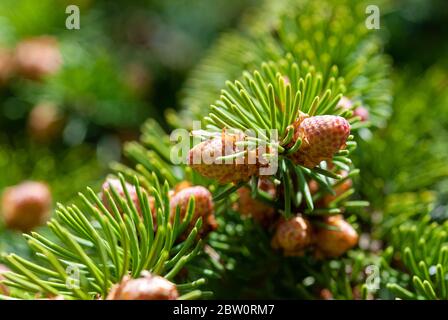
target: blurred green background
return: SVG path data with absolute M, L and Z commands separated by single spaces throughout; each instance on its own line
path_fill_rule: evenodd
M 256 2 L 251 0 L 211 1 L 204 0 L 144 1 L 109 1 L 95 0 L 71 1 L 41 0 L 5 0 L 0 3 L 0 112 L 0 189 L 26 179 L 45 180 L 50 184 L 55 200 L 66 201 L 85 186 L 95 184 L 104 174 L 111 160 L 121 160 L 121 142 L 138 138 L 140 124 L 149 116 L 163 122 L 164 108 L 176 106 L 176 94 L 188 72 L 201 57 L 220 32 L 235 25 L 245 8 Z M 21 43 L 30 39 L 42 39 L 41 36 L 51 36 L 56 44 L 52 50 L 62 55 L 62 61 L 56 72 L 44 74 L 36 79 L 27 74 L 20 66 L 13 70 L 3 70 L 18 54 Z M 80 8 L 81 26 L 80 30 L 67 30 L 64 24 L 68 15 L 65 11 L 68 4 L 76 4 Z M 31 51 L 37 51 L 37 55 L 45 65 L 45 42 L 28 49 L 28 60 L 33 59 Z M 49 123 L 37 128 L 32 122 Z M 44 103 L 48 108 L 36 108 Z M 52 127 L 55 117 L 58 124 Z M 45 112 L 54 108 L 57 112 Z
M 134 1 L 78 0 L 1 0 L 0 6 L 0 190 L 28 179 L 45 181 L 49 184 L 55 201 L 67 202 L 87 185 L 98 186 L 105 175 L 110 161 L 121 161 L 121 143 L 138 138 L 140 125 L 149 117 L 155 118 L 165 126 L 164 111 L 168 108 L 178 109 L 178 93 L 190 71 L 206 53 L 208 48 L 222 32 L 237 27 L 241 16 L 261 4 L 261 0 L 140 0 Z M 448 2 L 443 0 L 396 0 L 381 19 L 382 34 L 387 43 L 385 52 L 392 57 L 394 68 L 394 112 L 386 128 L 376 131 L 370 139 L 361 143 L 356 161 L 361 170 L 360 193 L 376 208 L 382 208 L 387 194 L 429 189 L 437 191 L 440 206 L 447 206 L 448 148 L 448 27 Z M 65 29 L 66 7 L 70 4 L 78 5 L 81 13 L 81 30 Z M 60 63 L 52 66 L 48 57 L 60 57 Z

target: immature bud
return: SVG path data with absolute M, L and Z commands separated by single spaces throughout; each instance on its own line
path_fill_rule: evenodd
M 286 256 L 299 256 L 303 255 L 306 248 L 312 244 L 312 227 L 308 220 L 301 215 L 296 216 L 287 220 L 282 218 L 279 222 L 277 226 L 271 243 L 274 249 L 279 249 L 283 251 Z
M 325 116 L 301 117 L 293 124 L 295 130 L 293 142 L 297 141 L 298 138 L 302 139 L 302 143 L 298 151 L 290 155 L 290 158 L 297 164 L 310 168 L 317 166 L 323 160 L 331 160 L 334 154 L 345 146 L 346 141 L 350 133 L 350 125 L 347 120 L 340 116 L 324 115 Z
M 238 188 L 237 192 L 239 196 L 238 202 L 236 204 L 235 209 L 239 212 L 244 216 L 249 216 L 259 223 L 266 226 L 269 225 L 273 218 L 275 213 L 275 209 L 267 204 L 259 200 L 252 198 L 250 189 L 246 187 L 243 187 L 239 189 Z M 275 197 L 276 193 L 276 189 L 274 184 L 270 180 L 262 177 L 259 181 L 258 186 L 259 189 L 269 194 L 270 196 Z
M 328 207 L 332 201 L 339 197 L 340 196 L 351 188 L 353 183 L 351 179 L 346 179 L 341 183 L 336 186 L 335 185 L 334 192 L 335 190 L 335 195 L 329 194 L 325 195 L 323 199 L 322 198 L 322 203 L 324 207 Z
M 321 288 L 319 295 L 321 299 L 326 300 L 333 300 L 333 295 L 329 289 L 325 288 L 323 288 L 322 290 Z
M 11 270 L 4 265 L 0 264 L 0 291 L 0 295 L 5 295 L 5 296 L 9 295 L 9 289 L 5 284 L 1 283 L 1 281 L 5 280 L 5 276 L 4 278 L 3 274 Z
M 364 122 L 368 120 L 369 118 L 369 113 L 368 109 L 362 106 L 358 106 L 354 111 L 354 115 L 360 117 L 361 121 Z
M 337 257 L 342 255 L 357 244 L 358 240 L 358 235 L 354 228 L 350 224 L 345 221 L 341 215 L 337 215 L 335 216 L 327 217 L 325 221 L 329 228 L 322 227 L 320 227 L 316 232 L 316 238 L 317 254 L 329 257 Z M 329 229 L 331 228 L 337 228 L 338 230 Z
M 106 194 L 108 190 L 113 199 L 113 195 L 111 187 L 118 193 L 118 195 L 126 201 L 126 195 L 120 180 L 117 178 L 112 177 L 108 177 L 103 184 L 101 189 L 100 198 L 102 202 L 109 211 L 112 211 L 112 207 Z M 142 215 L 142 211 L 136 188 L 131 184 L 125 182 L 125 187 L 132 201 L 136 208 L 139 215 Z M 155 216 L 155 201 L 153 197 L 148 197 L 148 201 L 151 213 Z M 116 205 L 121 214 L 123 213 L 120 204 L 116 203 Z
M 369 117 L 369 113 L 368 109 L 363 106 L 358 106 L 360 107 L 356 107 L 353 111 L 353 115 L 356 116 L 360 117 L 362 122 L 367 121 Z M 337 107 L 344 111 L 350 110 L 352 109 L 354 104 L 353 103 L 350 99 L 344 96 L 340 99 L 340 100 L 337 105 Z
M 64 296 L 62 295 L 47 294 L 39 292 L 35 294 L 33 298 L 36 300 L 65 300 Z
M 340 173 L 341 177 L 345 179 L 344 181 L 340 182 L 336 182 L 333 188 L 334 194 L 325 194 L 322 198 L 317 201 L 317 206 L 325 208 L 329 206 L 331 202 L 340 196 L 351 188 L 353 184 L 352 180 L 350 178 L 346 178 L 349 172 L 345 171 L 341 171 Z M 319 189 L 318 183 L 314 180 L 310 180 L 308 184 L 310 189 L 311 194 L 315 194 Z
M 200 230 L 201 235 L 205 235 L 209 232 L 216 229 L 217 225 L 214 215 L 214 205 L 210 191 L 204 187 L 200 186 L 193 186 L 181 190 L 172 196 L 170 202 L 171 214 L 170 214 L 172 222 L 174 221 L 177 206 L 179 206 L 180 212 L 180 221 L 186 218 L 189 200 L 192 196 L 195 201 L 195 209 L 191 221 L 187 230 L 187 234 L 193 229 L 196 222 L 199 218 L 202 218 L 202 230 Z
M 0 86 L 4 84 L 9 80 L 13 73 L 15 67 L 13 54 L 8 49 L 0 48 Z
M 37 141 L 42 142 L 47 142 L 56 137 L 62 128 L 62 117 L 58 110 L 57 106 L 52 103 L 48 102 L 43 102 L 36 105 L 31 111 L 28 117 L 28 129 L 31 137 Z
M 27 232 L 46 222 L 50 216 L 50 213 L 52 201 L 50 190 L 46 184 L 38 182 L 28 181 L 5 189 L 2 198 L 2 212 L 5 224 L 8 228 L 18 230 L 23 232 Z
M 175 185 L 174 189 L 174 193 L 177 193 L 184 189 L 188 188 L 192 186 L 192 183 L 188 181 L 185 180 Z
M 316 180 L 312 179 L 308 181 L 308 187 L 310 191 L 311 195 L 312 195 L 316 194 L 319 190 L 320 188 L 319 184 Z
M 126 199 L 125 189 L 128 193 L 133 203 L 139 212 L 141 211 L 138 197 L 137 192 L 135 186 L 125 182 L 125 188 L 122 186 L 121 181 L 117 178 L 108 177 L 103 184 L 101 188 L 100 198 L 108 210 L 112 210 L 111 205 L 109 202 L 109 199 L 106 193 L 107 190 L 113 199 L 113 193 L 111 189 L 114 189 L 121 198 Z M 116 203 L 116 204 L 119 209 L 120 205 Z
M 337 105 L 337 107 L 344 111 L 346 111 L 352 109 L 353 105 L 353 102 L 348 97 L 342 96 Z
M 259 174 L 259 169 L 262 165 L 260 160 L 261 156 L 258 153 L 258 149 L 247 150 L 246 154 L 239 158 L 234 158 L 229 160 L 217 159 L 222 156 L 227 156 L 241 152 L 244 148 L 238 149 L 236 143 L 240 141 L 244 141 L 244 137 L 223 133 L 221 137 L 205 141 L 197 145 L 189 151 L 188 159 L 188 163 L 192 168 L 205 177 L 214 179 L 223 184 L 233 182 L 247 181 L 253 176 Z
M 139 279 L 133 279 L 129 276 L 125 276 L 120 283 L 113 286 L 107 297 L 107 300 L 176 300 L 179 295 L 176 286 L 171 282 L 160 276 L 153 275 L 146 271 L 144 271 Z
M 59 69 L 62 63 L 62 58 L 57 41 L 55 38 L 48 36 L 41 36 L 39 37 L 31 38 L 24 40 L 17 45 L 15 57 L 18 70 L 24 77 L 35 80 L 41 79 L 43 77 L 56 73 Z

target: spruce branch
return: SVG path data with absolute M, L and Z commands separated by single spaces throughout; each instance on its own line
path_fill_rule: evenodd
M 27 298 L 29 292 L 36 297 L 52 298 L 59 295 L 69 299 L 105 299 L 112 285 L 119 282 L 126 274 L 137 278 L 143 269 L 155 274 L 163 275 L 166 279 L 173 280 L 185 264 L 197 254 L 203 244 L 195 240 L 202 221 L 198 219 L 185 240 L 180 240 L 180 236 L 192 220 L 195 200 L 191 198 L 187 209 L 189 213 L 181 221 L 178 213 L 173 221 L 170 217 L 170 203 L 168 199 L 168 183 L 160 184 L 155 176 L 152 182 L 153 187 L 149 190 L 142 188 L 135 176 L 133 185 L 138 193 L 138 203 L 134 203 L 125 184 L 124 177 L 119 176 L 125 194 L 120 196 L 114 186 L 104 191 L 107 198 L 107 207 L 91 188 L 85 193 L 80 195 L 83 206 L 58 204 L 56 215 L 48 224 L 51 235 L 46 235 L 34 232 L 25 236 L 35 256 L 31 261 L 12 254 L 5 256 L 6 261 L 13 271 L 4 274 L 6 285 L 15 288 L 12 295 L 19 298 Z M 197 288 L 204 280 L 195 279 L 199 282 L 183 284 L 179 289 L 181 294 Z M 66 284 L 72 279 L 67 267 L 78 269 L 79 275 L 76 285 L 70 286 Z M 149 203 L 149 197 L 154 197 L 156 210 L 152 209 Z
M 448 285 L 446 277 L 448 258 L 448 235 L 447 223 L 438 223 L 432 220 L 430 215 L 435 199 L 434 194 L 429 192 L 396 194 L 388 197 L 387 204 L 384 214 L 384 220 L 382 224 L 377 226 L 376 234 L 380 235 L 389 244 L 382 254 L 382 268 L 388 272 L 382 273 L 389 276 L 381 278 L 391 296 L 402 299 L 447 299 L 446 286 Z

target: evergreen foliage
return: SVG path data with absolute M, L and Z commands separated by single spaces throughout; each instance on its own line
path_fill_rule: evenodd
M 179 111 L 169 110 L 166 119 L 171 128 L 192 129 L 192 121 L 201 121 L 204 130 L 192 132 L 188 142 L 197 142 L 190 151 L 208 141 L 217 141 L 236 132 L 249 130 L 254 133 L 237 142 L 245 151 L 226 155 L 227 159 L 244 158 L 260 140 L 278 151 L 278 171 L 266 177 L 252 174 L 245 180 L 220 183 L 219 179 L 202 176 L 191 163 L 176 164 L 171 157 L 173 143 L 165 127 L 152 117 L 143 123 L 139 140 L 124 143 L 125 160 L 112 162 L 110 179 L 118 177 L 121 191 L 112 184 L 98 192 L 89 187 L 74 203 L 57 205 L 54 216 L 45 228 L 23 235 L 30 249 L 23 255 L 6 246 L 0 260 L 12 270 L 2 274 L 2 283 L 11 289 L 10 294 L 0 294 L 0 299 L 106 299 L 112 287 L 126 276 L 138 278 L 145 269 L 174 283 L 182 299 L 220 298 L 307 299 L 448 299 L 447 144 L 448 132 L 446 72 L 442 61 L 418 80 L 412 72 L 391 73 L 390 60 L 383 52 L 384 33 L 365 28 L 365 9 L 368 2 L 351 0 L 332 1 L 285 0 L 267 1 L 246 11 L 238 29 L 224 33 L 192 72 L 181 92 Z M 77 109 L 77 93 L 95 91 L 95 108 L 89 116 L 101 126 L 127 122 L 120 112 L 103 117 L 107 112 L 101 100 L 113 99 L 120 106 L 132 101 L 132 93 L 121 89 L 121 76 L 114 73 L 108 53 L 94 52 L 95 59 L 80 46 L 79 61 L 47 82 L 38 92 Z M 349 123 L 350 133 L 336 151 L 311 166 L 293 159 L 293 155 L 303 153 L 309 137 L 297 135 L 303 118 L 320 119 L 319 115 Z M 288 232 L 276 234 L 284 221 L 300 221 L 304 230 L 311 228 L 310 242 L 292 253 L 274 242 L 277 236 L 290 236 Z M 172 202 L 183 189 L 199 186 L 211 192 L 213 208 L 208 208 L 194 195 L 186 199 L 187 207 Z M 323 232 L 325 245 L 343 245 L 342 249 L 333 254 L 323 250 L 319 238 Z M 246 215 L 242 205 L 245 189 L 253 211 Z M 73 71 L 81 86 L 71 86 L 72 92 L 60 89 L 72 80 Z M 208 215 L 216 217 L 217 225 L 204 232 Z M 92 63 L 87 69 L 95 71 L 99 78 L 92 78 L 78 64 Z M 268 223 L 254 214 L 255 206 L 261 206 Z M 73 285 L 68 269 L 79 272 L 79 282 Z M 383 13 L 394 12 L 393 4 L 381 2 Z M 369 112 L 367 120 L 355 112 L 360 106 Z M 358 245 L 345 244 L 350 233 Z M 272 194 L 262 188 L 263 181 L 272 187 Z M 142 115 L 126 111 L 137 122 Z M 344 98 L 350 101 L 348 107 L 340 106 Z M 140 99 L 136 98 L 136 108 L 140 109 Z M 207 215 L 197 214 L 201 210 L 208 210 Z M 113 80 L 105 86 L 104 79 Z

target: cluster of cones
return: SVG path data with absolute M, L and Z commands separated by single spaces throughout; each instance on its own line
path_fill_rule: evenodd
M 0 47 L 0 86 L 7 84 L 14 76 L 34 81 L 42 82 L 49 76 L 56 74 L 60 70 L 63 61 L 58 42 L 56 38 L 47 35 L 24 39 L 18 43 L 14 49 Z M 63 119 L 57 107 L 53 103 L 46 101 L 42 101 L 34 106 L 28 117 L 27 127 L 32 139 L 38 142 L 48 142 L 61 131 L 63 123 Z
M 358 240 L 358 235 L 354 228 L 340 215 L 326 216 L 310 219 L 305 215 L 299 213 L 292 218 L 286 219 L 276 212 L 275 208 L 256 199 L 252 198 L 251 192 L 246 186 L 237 191 L 239 198 L 234 208 L 244 216 L 250 217 L 272 233 L 272 239 L 271 243 L 273 248 L 282 251 L 285 256 L 302 256 L 308 251 L 313 251 L 316 258 L 337 257 L 342 255 L 357 244 Z M 335 189 L 335 195 L 327 194 L 316 205 L 320 208 L 326 208 L 329 202 L 346 191 L 351 187 L 351 180 L 347 179 Z M 258 188 L 270 195 L 274 200 L 278 193 L 274 184 L 269 179 L 260 179 Z M 315 193 L 319 189 L 315 188 L 312 192 Z M 313 179 L 308 184 L 314 184 Z
M 180 222 L 187 216 L 188 204 L 192 197 L 195 201 L 195 205 L 192 217 L 189 225 L 185 232 L 181 237 L 182 240 L 189 234 L 194 227 L 198 219 L 202 217 L 202 223 L 201 230 L 197 233 L 203 237 L 210 232 L 217 228 L 217 223 L 214 214 L 214 205 L 210 191 L 206 188 L 201 186 L 193 186 L 188 182 L 184 181 L 175 186 L 173 190 L 170 190 L 168 195 L 170 200 L 170 220 L 173 224 L 176 213 L 177 207 L 179 207 L 180 216 Z M 106 179 L 102 187 L 100 198 L 105 206 L 111 211 L 111 205 L 105 191 L 110 190 L 111 186 L 117 192 L 119 196 L 125 199 L 125 191 L 119 179 L 111 177 Z M 125 182 L 125 187 L 139 215 L 142 216 L 142 206 L 139 200 L 136 188 L 132 185 Z M 154 228 L 157 228 L 156 223 L 157 211 L 155 197 L 148 196 L 149 207 L 154 221 Z M 123 213 L 123 208 L 120 209 L 121 213 Z
M 258 175 L 260 167 L 266 166 L 267 162 L 263 157 L 261 148 L 248 148 L 240 147 L 238 143 L 244 143 L 246 138 L 245 134 L 234 134 L 228 133 L 224 130 L 220 136 L 202 142 L 189 151 L 187 162 L 190 166 L 199 173 L 204 176 L 215 180 L 222 184 L 233 182 L 248 181 L 253 175 Z M 241 157 L 224 160 L 222 157 L 231 156 L 242 152 L 246 152 Z M 267 154 L 269 152 L 268 148 L 264 147 Z
M 50 36 L 39 36 L 21 40 L 13 49 L 0 46 L 0 86 L 4 85 L 15 76 L 35 81 L 42 81 L 45 77 L 55 74 L 60 68 L 62 64 L 62 57 L 57 40 Z M 5 189 L 2 195 L 1 215 L 7 228 L 27 232 L 46 222 L 50 215 L 52 200 L 50 190 L 45 183 L 33 181 L 26 181 Z M 54 104 L 43 102 L 36 105 L 29 114 L 28 121 L 28 127 L 31 137 L 37 141 L 48 141 L 62 128 L 62 118 Z
M 244 187 L 238 190 L 239 200 L 235 208 L 243 215 L 250 216 L 273 232 L 272 246 L 282 251 L 286 255 L 302 255 L 308 248 L 314 248 L 314 252 L 317 257 L 338 257 L 357 244 L 358 235 L 351 225 L 345 221 L 341 215 L 323 217 L 312 221 L 300 213 L 289 219 L 279 218 L 275 208 L 251 197 L 251 192 L 248 188 Z M 323 161 L 330 163 L 335 153 L 344 148 L 350 132 L 350 125 L 344 117 L 330 115 L 314 116 L 301 113 L 291 126 L 294 130 L 293 140 L 285 147 L 290 150 L 299 141 L 300 147 L 293 152 L 289 152 L 287 156 L 295 164 L 309 168 L 313 168 Z M 224 131 L 220 137 L 202 142 L 190 150 L 188 164 L 203 176 L 214 179 L 221 183 L 235 183 L 248 180 L 254 176 L 258 176 L 259 170 L 263 165 L 263 161 L 249 162 L 250 152 L 258 154 L 258 148 L 245 153 L 241 162 L 228 163 L 210 160 L 219 160 L 220 156 L 224 154 L 229 155 L 228 151 L 238 152 L 237 142 L 244 141 L 244 137 L 229 134 Z M 351 187 L 351 179 L 346 179 L 335 187 L 335 195 L 327 195 L 318 201 L 317 206 L 325 208 L 336 198 Z M 276 187 L 268 177 L 261 177 L 259 181 L 258 188 L 272 198 L 278 197 Z M 315 194 L 318 190 L 318 184 L 314 181 L 310 181 L 310 190 Z M 204 154 L 208 156 L 208 161 L 198 162 Z
M 37 182 L 26 182 L 5 190 L 2 200 L 2 213 L 4 222 L 8 228 L 19 230 L 23 232 L 28 232 L 47 221 L 51 212 L 51 195 L 47 185 Z M 188 236 L 199 218 L 202 218 L 202 224 L 198 234 L 203 237 L 218 226 L 214 214 L 214 205 L 210 191 L 202 186 L 193 186 L 188 182 L 182 182 L 169 192 L 170 204 L 170 219 L 173 224 L 176 213 L 176 208 L 179 207 L 181 222 L 186 216 L 190 198 L 194 198 L 195 206 L 191 220 L 187 228 L 179 238 L 184 239 Z M 178 297 L 176 286 L 165 278 L 145 272 L 138 279 L 132 279 L 128 276 L 125 277 L 111 289 L 107 299 L 114 300 L 172 300 Z M 119 179 L 110 176 L 103 184 L 100 197 L 105 207 L 112 211 L 110 202 L 106 192 L 112 187 L 122 199 L 126 199 L 125 190 Z M 142 215 L 142 205 L 139 200 L 136 188 L 132 185 L 125 182 L 124 186 L 139 214 Z M 150 195 L 148 201 L 154 224 L 154 228 L 157 228 L 156 221 L 156 200 Z M 0 281 L 5 279 L 2 274 L 10 270 L 5 265 L 0 265 Z M 0 283 L 0 294 L 9 295 L 9 288 Z M 124 210 L 119 204 L 114 203 L 122 214 Z M 52 299 L 62 298 L 58 296 Z
M 210 191 L 206 188 L 201 186 L 193 186 L 188 181 L 183 181 L 175 186 L 168 194 L 170 201 L 170 220 L 173 224 L 177 208 L 179 208 L 181 222 L 186 216 L 190 199 L 193 198 L 195 202 L 193 214 L 190 222 L 187 228 L 181 236 L 180 234 L 180 239 L 185 239 L 190 233 L 199 218 L 203 218 L 201 228 L 198 233 L 201 237 L 205 237 L 209 232 L 217 229 L 217 223 L 214 214 L 214 205 Z M 129 276 L 125 276 L 121 281 L 112 287 L 107 297 L 107 300 L 174 300 L 178 298 L 179 294 L 175 285 L 163 277 L 152 274 L 144 270 L 139 278 L 133 279 Z M 107 178 L 103 185 L 100 197 L 104 205 L 109 208 L 111 205 L 105 191 L 112 187 L 121 197 L 125 198 L 125 192 L 119 179 L 113 178 Z M 132 184 L 125 183 L 125 187 L 136 208 L 139 215 L 142 215 L 141 203 L 140 203 L 136 189 Z M 149 196 L 148 201 L 154 224 L 154 228 L 157 228 L 156 223 L 156 202 L 153 196 Z
M 238 146 L 238 142 L 245 142 L 246 136 L 227 134 L 224 130 L 222 135 L 202 142 L 190 150 L 187 161 L 191 167 L 203 176 L 216 180 L 220 183 L 235 183 L 248 180 L 253 176 L 258 176 L 262 167 L 266 166 L 268 161 L 264 158 L 258 148 L 250 149 L 239 158 L 231 163 L 220 160 L 223 155 L 228 156 L 241 150 Z M 300 138 L 301 144 L 298 150 L 287 155 L 295 164 L 310 168 L 317 166 L 320 162 L 325 160 L 330 161 L 335 153 L 344 148 L 350 132 L 350 125 L 344 117 L 330 115 L 312 116 L 302 113 L 292 125 L 294 132 L 294 136 L 287 148 L 292 148 Z M 269 154 L 270 149 L 265 147 L 265 154 Z
M 235 208 L 243 215 L 251 217 L 272 232 L 272 247 L 281 251 L 287 256 L 299 256 L 312 249 L 316 257 L 339 257 L 358 243 L 358 234 L 354 229 L 341 215 L 327 216 L 311 219 L 300 213 L 289 219 L 280 216 L 273 207 L 251 197 L 251 191 L 244 186 L 238 190 L 239 199 Z M 350 133 L 350 125 L 344 118 L 337 116 L 309 116 L 302 113 L 292 125 L 294 129 L 293 139 L 287 147 L 292 148 L 300 138 L 301 143 L 299 149 L 287 155 L 296 165 L 313 168 L 323 161 L 330 162 L 334 154 L 343 148 Z M 257 147 L 243 154 L 243 159 L 232 163 L 213 161 L 222 156 L 239 149 L 238 142 L 245 142 L 245 136 L 224 133 L 220 137 L 205 141 L 190 150 L 188 159 L 190 166 L 204 176 L 214 179 L 221 183 L 248 181 L 253 176 L 257 176 L 261 167 L 266 166 L 266 161 L 260 160 L 261 152 Z M 51 205 L 51 195 L 46 185 L 33 182 L 28 182 L 6 190 L 2 197 L 3 217 L 7 226 L 26 232 L 48 220 Z M 181 238 L 187 237 L 198 219 L 202 218 L 202 225 L 199 233 L 202 237 L 217 227 L 214 212 L 214 205 L 210 191 L 203 186 L 193 186 L 187 182 L 182 182 L 169 192 L 170 206 L 170 218 L 173 223 L 178 207 L 181 221 L 186 217 L 190 197 L 195 199 L 195 207 L 191 221 Z M 178 295 L 175 285 L 163 278 L 145 272 L 138 280 L 126 277 L 112 288 L 107 299 L 143 299 L 147 300 L 158 299 L 176 299 Z M 142 207 L 135 187 L 127 183 L 123 184 L 117 178 L 107 178 L 102 187 L 100 197 L 105 207 L 111 209 L 111 203 L 106 191 L 113 187 L 120 197 L 125 198 L 126 190 L 139 214 L 142 215 Z M 338 196 L 351 187 L 351 179 L 346 179 L 334 189 L 336 195 L 327 195 L 320 199 L 316 206 L 326 207 Z M 274 199 L 279 196 L 275 184 L 267 177 L 259 179 L 258 188 Z M 148 201 L 153 220 L 156 222 L 157 211 L 155 198 L 149 196 Z M 308 185 L 312 193 L 318 192 L 318 184 L 311 180 Z M 195 162 L 194 159 L 202 159 L 205 153 L 209 156 L 208 162 Z M 7 287 L 0 287 L 0 293 L 7 294 Z M 256 159 L 252 163 L 249 159 Z M 121 208 L 120 213 L 126 209 Z
M 5 189 L 2 195 L 1 210 L 0 210 L 3 222 L 7 228 L 24 232 L 28 232 L 45 223 L 51 215 L 52 201 L 52 197 L 49 187 L 45 183 L 32 181 L 27 181 Z M 201 186 L 193 186 L 187 182 L 182 182 L 169 192 L 170 204 L 170 216 L 173 223 L 177 206 L 180 210 L 180 220 L 182 221 L 187 214 L 188 205 L 190 198 L 194 198 L 195 202 L 195 207 L 190 224 L 186 231 L 186 236 L 190 232 L 199 218 L 202 218 L 202 226 L 199 235 L 204 236 L 209 232 L 216 229 L 217 225 L 214 214 L 214 205 L 210 191 L 206 188 Z M 125 198 L 125 192 L 119 179 L 111 177 L 104 181 L 100 197 L 104 205 L 111 211 L 111 205 L 105 191 L 113 187 L 120 197 Z M 133 185 L 125 182 L 125 187 L 139 214 L 143 214 L 136 189 Z M 149 196 L 148 201 L 154 222 L 157 215 L 154 197 Z M 123 212 L 124 208 L 118 208 Z
M 260 168 L 266 166 L 268 161 L 264 159 L 260 147 L 246 150 L 247 152 L 240 157 L 234 159 L 233 163 L 218 161 L 221 157 L 241 152 L 243 150 L 237 144 L 245 141 L 247 137 L 242 134 L 229 134 L 224 130 L 220 136 L 200 143 L 190 150 L 187 160 L 188 165 L 202 175 L 215 180 L 222 184 L 248 181 L 252 176 L 259 175 Z M 340 116 L 329 115 L 311 116 L 301 112 L 299 116 L 291 125 L 294 131 L 293 139 L 287 146 L 287 150 L 292 148 L 300 138 L 301 144 L 298 150 L 289 154 L 288 157 L 296 164 L 309 168 L 313 168 L 323 161 L 330 161 L 335 153 L 344 148 L 350 132 L 350 124 L 346 119 Z M 357 106 L 348 98 L 343 96 L 338 103 L 337 108 L 342 111 L 353 111 L 353 115 L 358 117 L 363 121 L 367 121 L 369 117 L 369 111 L 364 106 Z M 270 147 L 265 147 L 263 151 L 269 155 Z

